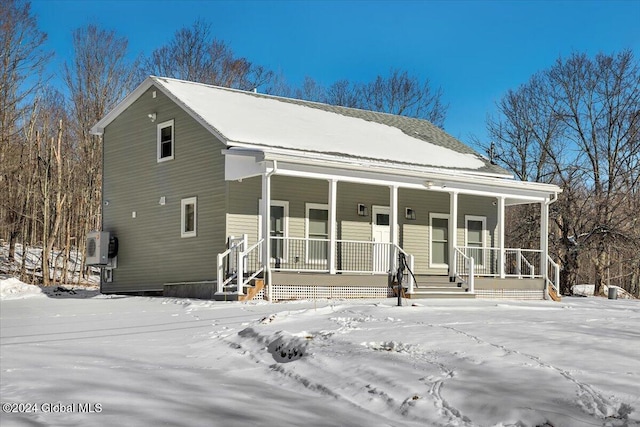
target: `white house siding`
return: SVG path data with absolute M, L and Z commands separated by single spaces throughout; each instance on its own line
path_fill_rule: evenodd
M 224 159 L 221 154 L 222 144 L 157 89 L 156 98 L 152 97 L 153 86 L 118 117 L 106 127 L 104 134 L 103 230 L 113 233 L 119 240 L 119 251 L 112 283 L 103 283 L 103 292 L 160 291 L 163 283 L 177 281 L 200 281 L 216 278 L 215 254 L 224 248 L 224 224 L 214 219 L 223 217 L 225 209 Z M 174 160 L 157 163 L 157 124 L 172 119 L 175 127 Z M 197 237 L 181 238 L 181 199 L 197 196 Z M 152 111 L 157 114 L 155 123 L 148 116 Z M 165 197 L 165 205 L 159 203 L 161 197 Z

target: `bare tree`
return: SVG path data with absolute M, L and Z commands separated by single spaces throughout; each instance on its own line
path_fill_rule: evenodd
M 499 116 L 488 121 L 488 130 L 495 143 L 495 159 L 519 178 L 560 184 L 564 191 L 552 213 L 560 236 L 550 239 L 563 259 L 563 291 L 580 279 L 594 280 L 596 293 L 601 293 L 603 284 L 610 276 L 614 258 L 623 270 L 622 259 L 629 248 L 638 245 L 637 212 L 639 178 L 640 138 L 640 71 L 631 51 L 610 55 L 600 54 L 591 59 L 583 54 L 574 54 L 565 60 L 561 58 L 549 69 L 537 74 L 517 91 L 510 91 L 498 104 Z
M 392 69 L 388 77 L 378 76 L 371 82 L 367 83 L 352 82 L 346 79 L 341 79 L 326 87 L 321 84 L 311 77 L 306 76 L 300 87 L 292 89 L 282 85 L 269 92 L 273 94 L 341 106 L 363 109 L 417 118 L 425 119 L 438 126 L 443 127 L 448 106 L 442 102 L 442 90 L 432 88 L 428 79 L 421 80 L 405 71 Z
M 127 58 L 128 40 L 124 37 L 120 37 L 113 31 L 101 29 L 94 25 L 90 25 L 77 29 L 73 34 L 73 42 L 75 55 L 72 63 L 64 65 L 64 79 L 70 94 L 71 124 L 69 134 L 77 143 L 76 153 L 77 162 L 74 166 L 75 179 L 81 194 L 72 196 L 74 202 L 79 203 L 79 209 L 76 213 L 78 220 L 74 237 L 77 243 L 83 242 L 88 230 L 101 228 L 101 219 L 102 141 L 100 137 L 89 134 L 89 129 L 120 101 L 133 87 L 136 81 L 137 60 L 131 61 Z
M 36 101 L 35 96 L 42 86 L 44 67 L 52 54 L 42 49 L 46 40 L 46 35 L 38 30 L 37 23 L 31 12 L 29 2 L 20 0 L 6 0 L 0 8 L 0 47 L 2 54 L 0 65 L 0 214 L 2 225 L 0 229 L 0 235 L 9 240 L 9 260 L 14 258 L 16 240 L 20 235 L 25 216 L 25 198 L 26 180 L 29 175 L 24 166 L 28 149 L 23 137 L 33 117 L 33 112 Z
M 246 90 L 251 90 L 269 83 L 274 76 L 273 72 L 259 65 L 254 64 L 245 58 L 235 56 L 232 50 L 225 42 L 212 37 L 210 24 L 198 19 L 191 27 L 186 27 L 177 31 L 171 41 L 166 45 L 154 50 L 144 62 L 142 69 L 144 74 L 151 74 Z
M 425 119 L 439 127 L 443 127 L 448 106 L 443 104 L 442 97 L 443 93 L 441 88 L 433 89 L 428 78 L 421 81 L 417 76 L 411 76 L 408 72 L 397 69 L 391 69 L 388 77 L 377 76 L 375 80 L 361 87 L 363 107 L 371 110 L 412 117 Z
M 361 97 L 362 88 L 346 79 L 335 81 L 331 86 L 329 86 L 326 92 L 326 100 L 328 104 L 354 108 L 363 108 L 363 103 Z

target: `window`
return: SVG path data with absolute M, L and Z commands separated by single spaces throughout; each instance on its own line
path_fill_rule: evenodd
M 272 259 L 278 259 L 282 261 L 286 260 L 287 250 L 288 225 L 289 207 L 289 203 L 286 201 L 278 201 L 272 200 L 270 203 L 270 229 L 271 243 L 270 254 Z M 262 201 L 260 198 L 259 203 L 259 212 L 260 216 L 259 223 L 259 229 L 262 225 Z M 261 228 L 259 232 L 261 235 Z
M 449 259 L 448 231 L 449 215 L 437 213 L 430 213 L 430 266 L 443 268 L 448 267 Z
M 164 122 L 157 125 L 157 161 L 160 162 L 166 161 L 174 158 L 174 120 L 171 120 Z
M 181 237 L 185 238 L 188 237 L 195 237 L 197 228 L 197 199 L 196 197 L 181 199 Z
M 466 225 L 465 236 L 465 246 L 469 247 L 467 254 L 473 258 L 474 258 L 475 264 L 480 266 L 484 265 L 484 252 L 482 248 L 486 247 L 485 240 L 486 217 L 476 216 L 471 216 L 467 215 L 465 218 Z
M 329 215 L 328 209 L 328 205 L 316 204 L 307 203 L 306 206 L 306 215 L 307 225 L 306 229 L 307 245 L 307 262 L 327 262 L 329 231 L 329 223 L 328 219 Z

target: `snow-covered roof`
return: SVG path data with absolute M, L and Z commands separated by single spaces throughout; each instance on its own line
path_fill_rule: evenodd
M 283 149 L 400 163 L 404 164 L 475 172 L 501 176 L 510 176 L 505 170 L 492 164 L 469 147 L 427 121 L 407 117 L 248 92 L 174 79 L 151 76 L 117 107 L 93 127 L 92 132 L 99 133 L 121 112 L 151 86 L 155 86 L 181 106 L 230 147 L 237 146 L 266 149 Z

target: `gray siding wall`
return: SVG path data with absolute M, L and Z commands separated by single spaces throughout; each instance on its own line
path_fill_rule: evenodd
M 223 251 L 225 242 L 224 215 L 226 211 L 226 184 L 224 180 L 224 159 L 221 153 L 223 145 L 185 112 L 159 91 L 152 87 L 106 128 L 104 134 L 103 230 L 111 232 L 119 238 L 118 264 L 113 274 L 114 282 L 102 284 L 104 292 L 160 290 L 166 282 L 213 280 L 216 275 L 216 254 Z M 172 119 L 175 127 L 174 160 L 157 163 L 157 124 Z M 197 197 L 197 237 L 181 238 L 181 198 Z M 153 124 L 147 115 L 152 112 L 157 112 L 157 119 Z M 158 202 L 163 195 L 167 203 L 163 206 Z M 132 212 L 136 212 L 136 218 L 132 218 Z M 156 98 L 151 97 L 156 90 Z

